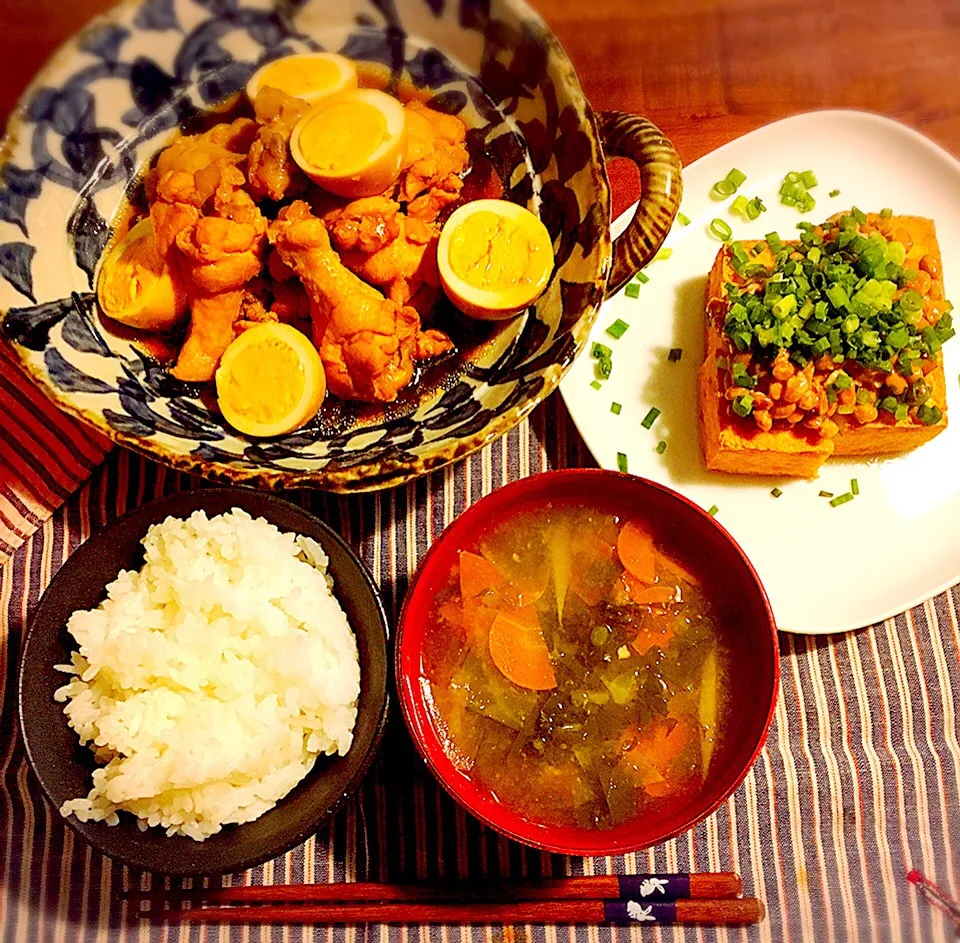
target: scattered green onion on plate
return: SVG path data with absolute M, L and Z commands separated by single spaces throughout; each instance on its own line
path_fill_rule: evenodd
M 723 220 L 715 217 L 709 225 L 710 232 L 722 241 L 727 242 L 732 236 L 732 228 Z
M 606 328 L 606 333 L 615 339 L 620 339 L 625 334 L 629 327 L 628 323 L 619 318 Z
M 641 425 L 646 429 L 650 429 L 662 411 L 656 407 L 651 407 L 650 409 L 641 422 Z

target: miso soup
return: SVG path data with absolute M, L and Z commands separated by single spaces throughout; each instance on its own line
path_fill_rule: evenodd
M 711 608 L 694 574 L 662 551 L 645 522 L 576 506 L 556 504 L 494 524 L 475 545 L 460 552 L 458 564 L 434 599 L 421 657 L 425 695 L 447 754 L 460 769 L 512 811 L 542 824 L 606 829 L 688 799 L 701 787 L 722 730 L 727 653 L 718 635 Z

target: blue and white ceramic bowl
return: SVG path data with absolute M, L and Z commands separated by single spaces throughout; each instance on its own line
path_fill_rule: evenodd
M 604 294 L 617 289 L 656 252 L 668 231 L 680 201 L 680 167 L 671 144 L 645 119 L 616 112 L 594 116 L 565 54 L 543 22 L 519 0 L 144 0 L 122 4 L 75 37 L 46 65 L 21 100 L 0 153 L 0 302 L 3 333 L 30 375 L 61 407 L 123 444 L 185 471 L 267 487 L 315 486 L 342 491 L 392 486 L 462 457 L 509 430 L 554 389 L 582 347 Z M 208 400 L 170 378 L 162 368 L 100 320 L 93 290 L 96 269 L 118 207 L 140 171 L 184 121 L 222 105 L 263 61 L 291 52 L 322 48 L 381 65 L 430 94 L 432 106 L 462 115 L 506 184 L 506 196 L 539 212 L 553 237 L 557 263 L 546 294 L 462 365 L 399 406 L 373 416 L 330 404 L 313 423 L 291 435 L 268 441 L 248 440 L 228 427 Z M 640 165 L 644 193 L 636 219 L 624 235 L 611 244 L 604 154 L 629 156 Z

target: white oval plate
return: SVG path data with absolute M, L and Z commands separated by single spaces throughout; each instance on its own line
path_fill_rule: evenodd
M 946 296 L 960 303 L 960 162 L 923 136 L 894 121 L 863 112 L 834 110 L 801 114 L 758 129 L 701 158 L 685 170 L 683 211 L 692 224 L 676 224 L 666 243 L 673 255 L 652 263 L 636 300 L 619 294 L 603 306 L 590 337 L 613 348 L 613 374 L 599 391 L 591 388 L 595 366 L 587 348 L 560 387 L 578 429 L 601 467 L 616 468 L 618 451 L 628 455 L 629 471 L 671 487 L 705 508 L 718 507 L 717 518 L 744 548 L 765 584 L 780 629 L 817 635 L 860 628 L 903 611 L 960 580 L 960 337 L 944 345 L 949 427 L 932 442 L 903 456 L 881 460 L 828 462 L 814 481 L 732 476 L 706 471 L 700 454 L 695 375 L 703 356 L 705 279 L 721 243 L 707 229 L 715 216 L 728 222 L 737 238 L 759 238 L 776 229 L 784 239 L 795 238 L 800 220 L 815 222 L 855 205 L 868 212 L 882 209 L 934 218 L 944 261 Z M 709 197 L 711 186 L 736 166 L 748 176 L 739 193 L 762 198 L 769 211 L 748 223 Z M 779 203 L 779 185 L 788 170 L 816 172 L 816 209 L 804 215 Z M 861 493 L 851 502 L 835 508 L 819 492 L 846 493 L 856 477 Z M 612 340 L 605 329 L 619 317 L 631 325 L 620 340 Z M 640 422 L 653 406 L 663 411 L 649 431 Z M 679 363 L 668 362 L 668 350 L 678 347 L 684 351 Z M 623 405 L 619 416 L 610 412 L 613 401 Z M 661 456 L 655 450 L 662 439 L 668 446 Z M 784 492 L 777 500 L 770 494 L 775 485 Z M 617 221 L 621 228 L 633 210 Z

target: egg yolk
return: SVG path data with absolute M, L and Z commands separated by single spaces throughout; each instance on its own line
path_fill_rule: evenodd
M 230 406 L 236 414 L 259 423 L 267 423 L 281 416 L 290 414 L 298 405 L 302 397 L 305 383 L 304 370 L 299 358 L 290 345 L 276 340 L 267 340 L 248 348 L 231 360 L 226 389 L 217 388 L 220 395 L 229 397 Z
M 151 241 L 146 239 L 137 239 L 124 249 L 119 260 L 108 269 L 101 292 L 101 302 L 108 311 L 118 311 L 134 302 L 151 289 L 163 272 L 163 262 Z
M 300 150 L 317 170 L 335 174 L 349 173 L 352 168 L 364 166 L 370 158 L 387 140 L 387 122 L 381 111 L 368 103 L 354 99 L 347 102 L 333 104 L 316 113 L 300 130 L 299 143 Z
M 294 97 L 305 96 L 340 84 L 340 71 L 334 62 L 321 59 L 311 59 L 307 60 L 289 57 L 280 59 L 265 70 L 260 80 L 260 86 L 271 86 L 279 89 Z
M 452 270 L 461 279 L 474 288 L 495 291 L 517 286 L 528 285 L 539 280 L 547 263 L 542 247 L 519 223 L 492 212 L 482 211 L 468 216 L 456 230 L 450 243 L 449 259 Z

